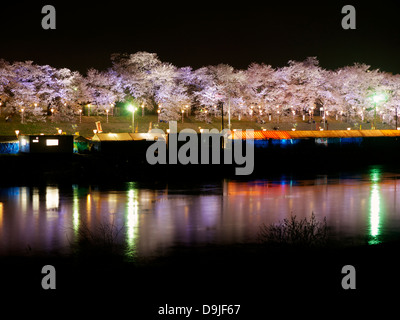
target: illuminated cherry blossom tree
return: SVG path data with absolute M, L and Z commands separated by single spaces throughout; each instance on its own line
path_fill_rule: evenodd
M 111 107 L 115 105 L 116 102 L 123 100 L 124 96 L 125 96 L 122 84 L 121 77 L 114 70 L 110 69 L 106 71 L 102 72 L 94 69 L 89 69 L 84 81 L 85 85 L 86 95 L 88 100 L 90 104 L 95 106 L 96 109 L 102 113 L 106 113 L 106 110 L 110 110 Z

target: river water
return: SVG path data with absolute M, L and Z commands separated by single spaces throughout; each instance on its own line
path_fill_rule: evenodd
M 79 235 L 80 229 L 87 228 L 94 230 L 100 225 L 110 225 L 119 230 L 118 239 L 128 245 L 132 253 L 144 257 L 161 255 L 174 246 L 196 246 L 208 244 L 222 244 L 256 242 L 259 229 L 262 224 L 276 223 L 292 215 L 302 218 L 309 217 L 313 211 L 318 221 L 326 217 L 331 234 L 338 239 L 351 243 L 368 243 L 372 245 L 390 239 L 400 233 L 400 175 L 377 166 L 360 173 L 327 175 L 317 175 L 307 178 L 284 177 L 246 181 L 225 180 L 192 183 L 142 182 L 131 182 L 112 185 L 39 185 L 0 187 L 0 254 L 24 254 L 28 252 L 49 253 L 69 253 L 70 245 Z

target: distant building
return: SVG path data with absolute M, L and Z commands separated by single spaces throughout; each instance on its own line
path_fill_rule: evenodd
M 74 140 L 72 135 L 19 135 L 19 151 L 22 153 L 73 153 L 73 144 Z
M 160 139 L 166 139 L 166 135 L 158 133 L 96 133 L 93 137 L 91 141 L 91 151 L 96 152 L 122 154 L 138 154 L 145 153 L 149 145 L 153 144 L 154 141 Z
M 18 138 L 14 135 L 12 136 L 0 136 L 0 154 L 17 154 L 19 151 L 19 145 Z

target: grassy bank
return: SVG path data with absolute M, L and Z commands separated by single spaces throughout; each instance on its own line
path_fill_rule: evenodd
M 37 133 L 52 134 L 57 133 L 58 128 L 69 134 L 73 134 L 77 132 L 84 136 L 89 137 L 93 136 L 93 131 L 96 127 L 95 122 L 100 121 L 104 132 L 132 132 L 132 116 L 109 116 L 107 121 L 107 116 L 82 116 L 82 122 L 78 117 L 72 122 L 52 122 L 50 117 L 47 122 L 26 123 L 22 124 L 19 117 L 15 117 L 10 121 L 6 123 L 4 115 L 0 117 L 0 135 L 15 135 L 15 130 L 19 130 L 21 134 L 39 134 Z M 292 130 L 294 122 L 297 124 L 296 130 L 314 130 L 319 127 L 320 117 L 314 117 L 316 124 L 310 124 L 299 117 L 285 122 L 268 122 L 263 124 L 259 123 L 252 119 L 232 119 L 231 124 L 231 128 L 242 129 L 252 129 L 259 130 L 263 128 L 271 130 L 278 126 L 280 130 Z M 199 131 L 199 127 L 206 129 L 216 129 L 221 130 L 221 118 L 213 118 L 210 123 L 202 122 L 197 121 L 194 116 L 184 117 L 184 122 L 177 121 L 178 130 L 188 128 Z M 148 132 L 151 123 L 152 128 L 157 127 L 165 131 L 169 127 L 167 123 L 158 123 L 158 119 L 156 115 L 135 115 L 135 129 L 139 132 Z M 345 129 L 349 127 L 353 129 L 360 129 L 360 125 L 355 126 L 351 123 L 337 121 L 334 119 L 329 119 L 329 124 L 328 129 L 333 130 Z M 393 129 L 393 127 L 385 124 L 378 124 L 377 129 Z M 371 129 L 371 124 L 367 123 L 361 124 L 362 129 Z M 229 127 L 226 117 L 224 120 L 225 128 Z

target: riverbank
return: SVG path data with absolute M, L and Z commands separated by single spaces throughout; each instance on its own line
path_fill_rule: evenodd
M 107 121 L 107 116 L 82 116 L 81 121 L 78 115 L 74 121 L 62 122 L 34 122 L 21 124 L 19 117 L 7 122 L 5 120 L 5 116 L 0 116 L 0 135 L 15 135 L 15 130 L 19 130 L 20 134 L 56 134 L 59 129 L 67 134 L 71 135 L 77 132 L 82 136 L 89 138 L 93 136 L 93 130 L 97 129 L 96 122 L 100 122 L 102 126 L 103 132 L 111 132 L 115 133 L 132 132 L 132 119 L 131 115 L 116 116 L 109 116 Z M 236 118 L 231 120 L 231 128 L 234 129 L 274 130 L 275 129 L 291 131 L 294 127 L 298 130 L 319 130 L 322 126 L 320 116 L 314 116 L 313 122 L 309 123 L 307 119 L 303 120 L 301 116 L 297 116 L 293 119 L 291 118 L 279 122 L 273 121 L 267 121 L 264 123 L 257 122 L 255 118 L 247 117 L 240 120 Z M 199 133 L 199 128 L 221 130 L 221 118 L 219 117 L 209 119 L 209 122 L 199 121 L 192 115 L 184 118 L 184 122 L 177 121 L 177 127 L 178 131 L 185 129 L 192 129 Z M 169 122 L 158 122 L 158 116 L 153 114 L 150 114 L 142 116 L 135 116 L 135 131 L 140 132 L 148 132 L 149 128 L 159 128 L 165 132 L 169 127 Z M 347 130 L 348 127 L 355 131 L 361 129 L 366 130 L 371 130 L 371 123 L 362 122 L 356 123 L 337 120 L 334 118 L 328 118 L 329 124 L 324 130 Z M 393 125 L 377 122 L 377 129 L 395 129 Z M 228 128 L 227 118 L 224 122 L 224 127 Z

